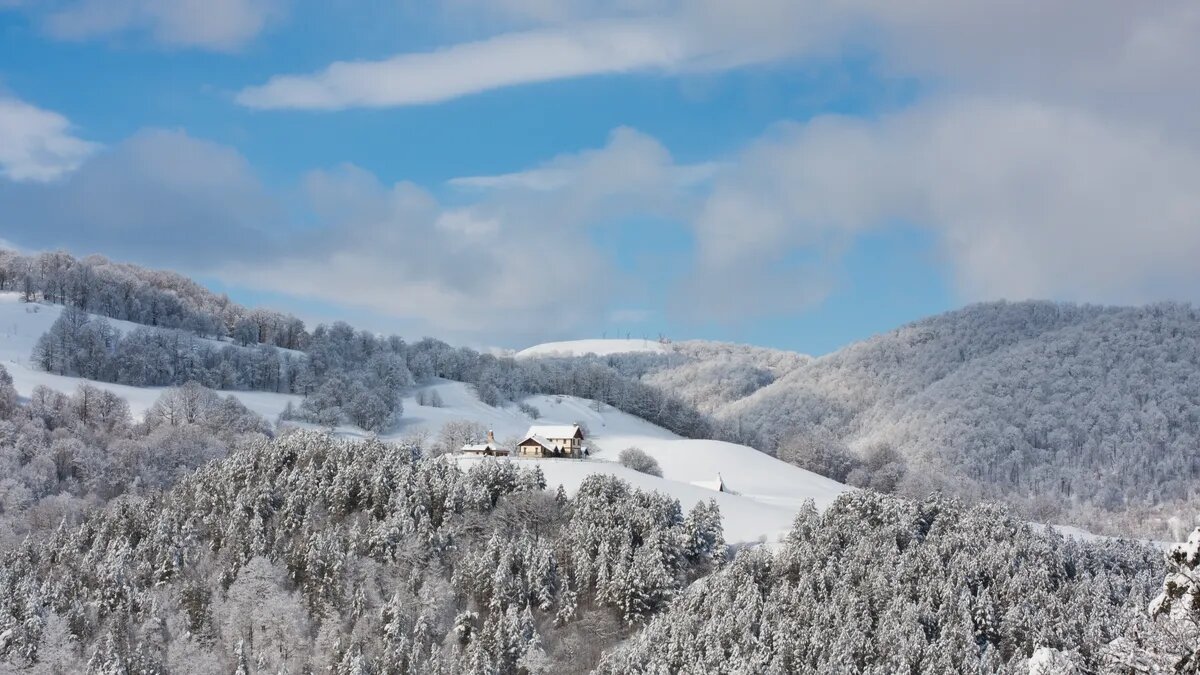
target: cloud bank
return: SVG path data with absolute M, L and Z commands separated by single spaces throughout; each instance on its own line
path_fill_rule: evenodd
M 1189 0 L 1136 3 L 1113 0 L 990 3 L 793 0 L 568 2 L 451 0 L 454 11 L 487 11 L 499 27 L 492 37 L 372 62 L 340 62 L 312 74 L 280 75 L 238 94 L 240 103 L 257 108 L 332 109 L 430 104 L 493 89 L 590 75 L 714 71 L 869 50 L 882 77 L 919 78 L 923 97 L 904 109 L 781 122 L 731 155 L 680 164 L 657 138 L 619 127 L 602 147 L 579 149 L 495 176 L 464 175 L 445 186 L 419 186 L 348 165 L 312 171 L 290 195 L 269 194 L 237 151 L 176 132 L 151 131 L 104 150 L 75 137 L 67 119 L 22 103 L 0 119 L 0 157 L 0 198 L 15 207 L 0 216 L 4 233 L 26 246 L 64 243 L 185 264 L 248 286 L 361 306 L 388 315 L 414 318 L 427 331 L 494 340 L 564 337 L 643 303 L 651 282 L 621 268 L 597 243 L 595 234 L 631 218 L 673 223 L 688 239 L 665 289 L 675 312 L 705 322 L 781 316 L 821 303 L 841 283 L 843 255 L 866 237 L 899 224 L 928 232 L 962 300 L 1035 297 L 1104 302 L 1200 299 L 1200 192 L 1200 69 L 1200 6 Z M 231 252 L 228 241 L 250 242 Z
M 1200 247 L 1200 195 L 1192 188 L 1200 179 L 1200 157 L 1157 130 L 1127 126 L 1071 108 L 995 99 L 951 99 L 929 103 L 873 121 L 844 117 L 823 117 L 805 124 L 784 124 L 746 150 L 720 179 L 694 223 L 699 247 L 696 276 L 733 279 L 710 290 L 736 297 L 755 297 L 753 283 L 743 286 L 722 270 L 750 268 L 788 252 L 811 251 L 826 259 L 836 256 L 839 242 L 900 222 L 916 224 L 934 232 L 962 297 L 969 300 L 1044 297 L 1084 301 L 1143 302 L 1166 298 L 1200 301 L 1200 269 L 1193 262 Z
M 479 42 L 462 44 L 429 53 L 400 55 L 384 61 L 364 62 L 336 62 L 315 75 L 277 76 L 261 86 L 248 88 L 237 94 L 237 102 L 253 108 L 294 108 L 330 110 L 351 107 L 380 107 L 434 103 L 490 89 L 590 75 L 617 73 L 654 68 L 669 68 L 685 54 L 680 37 L 664 26 L 640 23 L 607 23 L 562 29 L 544 30 L 503 35 Z
M 74 0 L 63 4 L 54 5 L 49 11 L 37 12 L 47 32 L 54 37 L 66 40 L 80 40 L 122 36 L 132 34 L 146 34 L 156 43 L 169 47 L 229 51 L 241 48 L 258 35 L 270 21 L 282 13 L 282 0 Z
M 170 130 L 146 130 L 104 151 L 98 151 L 70 175 L 60 171 L 57 181 L 30 185 L 0 181 L 0 230 L 24 246 L 39 249 L 68 248 L 84 254 L 96 252 L 195 270 L 213 266 L 223 261 L 260 254 L 268 248 L 269 237 L 265 233 L 281 221 L 282 207 L 264 190 L 247 162 L 233 149 Z
M 52 111 L 45 110 L 13 97 L 0 94 L 0 175 L 15 181 L 47 181 L 55 179 L 79 167 L 85 159 L 98 149 L 98 145 L 81 139 L 74 135 L 72 125 L 65 117 Z

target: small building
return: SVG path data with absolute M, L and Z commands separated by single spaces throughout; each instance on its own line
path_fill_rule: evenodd
M 727 492 L 727 489 L 719 472 L 716 479 L 711 481 L 696 481 L 692 482 L 692 485 L 706 489 L 712 490 L 718 492 Z
M 584 434 L 581 426 L 574 425 L 539 425 L 531 426 L 517 447 L 518 454 L 522 456 L 582 458 L 588 454 L 588 449 L 584 444 Z
M 485 443 L 477 444 L 467 444 L 462 447 L 461 451 L 465 454 L 481 456 L 509 456 L 512 452 L 508 449 L 502 448 L 495 440 L 493 431 L 489 430 L 487 433 L 487 438 Z

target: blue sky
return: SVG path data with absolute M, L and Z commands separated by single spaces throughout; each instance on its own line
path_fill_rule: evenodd
M 821 353 L 911 320 L 975 301 L 1034 298 L 1113 303 L 1200 299 L 1200 125 L 1197 119 L 1200 10 L 1191 2 L 970 3 L 935 0 L 906 7 L 881 0 L 613 0 L 442 0 L 430 3 L 261 0 L 0 0 L 0 240 L 29 251 L 57 247 L 185 271 L 240 300 L 292 310 L 311 320 L 346 318 L 366 327 L 481 346 L 518 347 L 541 340 L 620 335 L 730 340 Z

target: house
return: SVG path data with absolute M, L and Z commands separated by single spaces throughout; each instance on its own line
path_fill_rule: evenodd
M 584 437 L 582 428 L 578 425 L 536 425 L 531 426 L 517 447 L 518 454 L 522 456 L 581 458 L 588 455 L 588 448 L 583 445 Z
M 719 472 L 716 479 L 711 481 L 694 481 L 690 484 L 703 488 L 719 492 L 727 492 L 727 489 Z
M 509 450 L 501 447 L 495 440 L 493 431 L 488 430 L 486 442 L 481 444 L 467 444 L 462 447 L 462 453 L 467 454 L 481 456 L 507 456 L 511 454 Z

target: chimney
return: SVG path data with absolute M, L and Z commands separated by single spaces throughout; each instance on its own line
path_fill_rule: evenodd
M 487 435 L 487 442 L 490 443 L 495 443 L 495 439 L 494 434 L 492 430 L 488 430 Z

